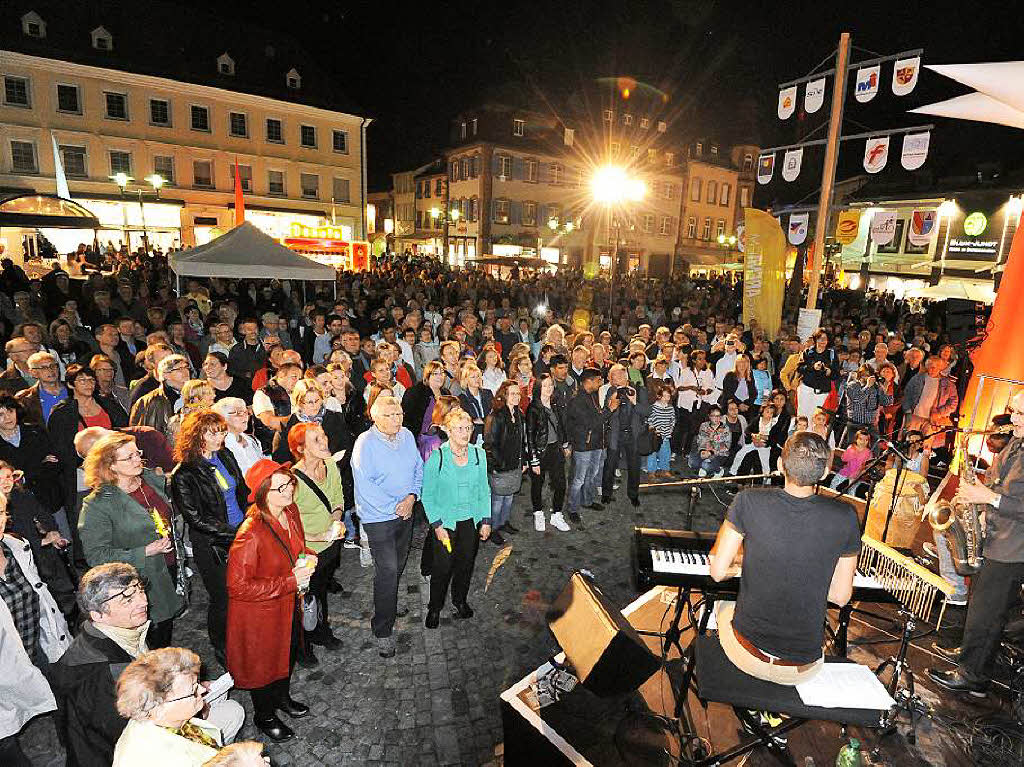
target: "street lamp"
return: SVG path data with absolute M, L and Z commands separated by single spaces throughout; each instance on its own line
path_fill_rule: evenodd
M 614 224 L 615 230 L 609 276 L 609 322 L 612 322 L 614 303 L 614 282 L 617 258 L 620 225 L 617 218 L 612 216 L 612 206 L 617 205 L 622 206 L 629 203 L 636 203 L 642 201 L 646 194 L 646 185 L 640 177 L 631 177 L 623 167 L 607 165 L 597 169 L 591 181 L 592 195 L 595 201 L 605 206 L 609 235 Z
M 137 194 L 141 217 L 143 242 L 145 251 L 149 253 L 149 242 L 145 218 L 144 201 L 144 196 L 151 193 L 154 199 L 159 199 L 160 190 L 167 180 L 158 174 L 154 173 L 144 179 L 152 188 L 152 193 L 140 185 L 130 194 Z M 129 195 L 128 184 L 135 179 L 122 171 L 109 176 L 119 188 L 122 199 Z M 127 211 L 123 208 L 123 216 L 125 243 L 130 248 L 130 243 L 127 225 Z

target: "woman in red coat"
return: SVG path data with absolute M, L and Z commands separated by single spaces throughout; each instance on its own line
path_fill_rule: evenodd
M 226 575 L 228 599 L 226 654 L 228 667 L 238 688 L 250 690 L 255 713 L 254 722 L 261 732 L 276 743 L 292 739 L 294 732 L 276 715 L 279 710 L 294 718 L 307 716 L 309 707 L 289 697 L 290 676 L 301 639 L 301 595 L 307 588 L 316 564 L 316 554 L 305 547 L 305 537 L 299 514 L 293 502 L 296 479 L 287 465 L 264 459 L 255 463 L 246 474 L 252 504 L 230 548 Z

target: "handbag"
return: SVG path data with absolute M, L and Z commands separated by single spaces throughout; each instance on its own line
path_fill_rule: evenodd
M 519 492 L 522 484 L 522 469 L 515 468 L 507 471 L 489 472 L 488 477 L 490 488 L 492 493 L 499 496 L 509 496 L 514 495 Z
M 637 439 L 637 453 L 641 456 L 647 456 L 657 452 L 660 448 L 662 443 L 663 437 L 657 434 L 654 429 L 649 427 L 648 429 L 640 434 Z

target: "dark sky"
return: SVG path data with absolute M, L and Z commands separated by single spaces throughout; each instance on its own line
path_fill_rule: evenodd
M 955 63 L 1022 58 L 1024 21 L 1011 2 L 925 2 L 739 2 L 672 0 L 526 0 L 402 3 L 257 0 L 243 10 L 225 0 L 208 0 L 203 4 L 297 37 L 374 121 L 369 134 L 370 189 L 386 189 L 389 172 L 415 166 L 444 145 L 450 115 L 483 99 L 497 82 L 526 81 L 541 94 L 574 88 L 599 76 L 628 75 L 668 92 L 675 115 L 726 141 L 751 137 L 765 145 L 792 142 L 815 125 L 809 120 L 780 123 L 774 115 L 778 82 L 805 75 L 834 49 L 841 30 L 851 31 L 857 48 L 885 54 L 923 46 L 925 63 Z M 993 126 L 956 124 L 936 118 L 942 124 L 933 137 L 934 162 L 953 165 L 987 157 L 1021 168 L 1023 133 Z M 921 123 L 921 118 L 904 114 L 905 109 L 965 92 L 961 85 L 925 72 L 915 92 L 902 100 L 883 93 L 874 102 L 849 113 L 846 131 Z M 854 61 L 869 56 L 855 51 Z

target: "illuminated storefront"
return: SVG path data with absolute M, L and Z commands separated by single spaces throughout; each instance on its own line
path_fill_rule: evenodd
M 112 200 L 78 198 L 74 200 L 94 215 L 101 224 L 96 236 L 102 248 L 109 244 L 117 250 L 124 243 L 131 251 L 143 246 L 145 234 L 151 248 L 158 247 L 164 250 L 181 245 L 181 218 L 182 202 L 170 200 L 145 201 L 141 204 L 134 199 Z M 63 254 L 74 252 L 80 242 L 93 242 L 93 231 L 43 228 L 39 230 L 54 246 L 58 252 Z

